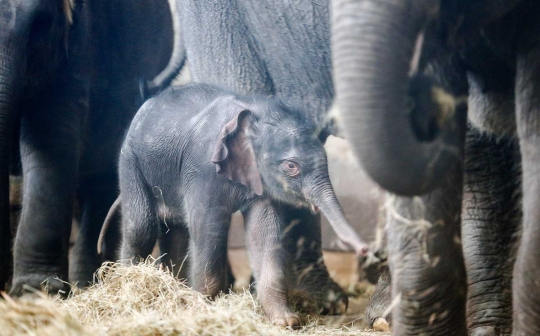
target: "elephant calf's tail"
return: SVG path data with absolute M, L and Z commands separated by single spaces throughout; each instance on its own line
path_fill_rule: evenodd
M 109 210 L 105 219 L 101 230 L 100 233 L 97 245 L 97 251 L 100 256 L 102 253 L 102 248 L 106 234 L 108 228 L 112 219 L 116 213 L 119 209 L 121 204 L 121 196 L 119 195 L 117 199 L 114 202 Z

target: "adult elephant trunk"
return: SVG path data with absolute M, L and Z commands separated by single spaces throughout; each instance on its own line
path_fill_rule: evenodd
M 340 240 L 354 248 L 356 252 L 362 255 L 366 254 L 368 250 L 368 246 L 358 235 L 347 219 L 335 194 L 329 178 L 326 178 L 324 182 L 320 182 L 312 184 L 314 186 L 305 191 L 306 198 L 312 205 L 312 210 L 320 209 L 322 213 L 326 216 L 332 228 Z
M 420 94 L 412 92 L 415 88 L 409 79 L 410 72 L 417 67 L 423 38 L 422 31 L 429 19 L 438 16 L 438 1 L 376 0 L 333 0 L 333 30 L 332 34 L 334 71 L 337 103 L 341 114 L 344 128 L 363 166 L 372 178 L 384 188 L 398 194 L 409 196 L 425 193 L 435 188 L 452 165 L 460 164 L 464 130 L 462 125 L 465 121 L 462 115 L 457 124 L 454 115 L 456 104 L 454 98 L 439 88 L 429 85 L 419 86 Z M 415 106 L 428 106 L 428 112 L 409 108 L 411 95 L 426 98 L 431 102 L 414 101 Z M 425 134 L 425 124 L 435 128 Z

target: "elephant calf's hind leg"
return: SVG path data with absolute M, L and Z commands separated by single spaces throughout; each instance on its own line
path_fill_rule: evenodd
M 188 204 L 187 208 L 189 213 L 188 222 L 190 241 L 189 258 L 190 262 L 189 279 L 190 286 L 201 293 L 212 298 L 218 295 L 220 291 L 226 291 L 228 274 L 227 253 L 227 241 L 231 214 L 219 208 L 189 206 L 192 204 Z M 193 202 L 199 204 L 214 204 L 215 202 L 203 202 Z

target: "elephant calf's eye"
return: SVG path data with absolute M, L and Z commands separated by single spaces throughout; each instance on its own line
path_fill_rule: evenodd
M 283 161 L 281 165 L 282 168 L 285 173 L 290 176 L 293 177 L 299 174 L 300 170 L 298 166 L 295 162 L 289 161 Z

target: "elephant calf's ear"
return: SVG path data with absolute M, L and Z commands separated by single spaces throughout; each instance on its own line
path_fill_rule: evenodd
M 212 158 L 212 162 L 216 164 L 217 173 L 225 176 L 232 181 L 238 182 L 252 189 L 258 195 L 262 195 L 263 191 L 262 182 L 251 143 L 247 135 L 247 131 L 251 120 L 252 112 L 248 110 L 242 110 L 230 121 L 223 127 L 217 141 L 215 149 Z

